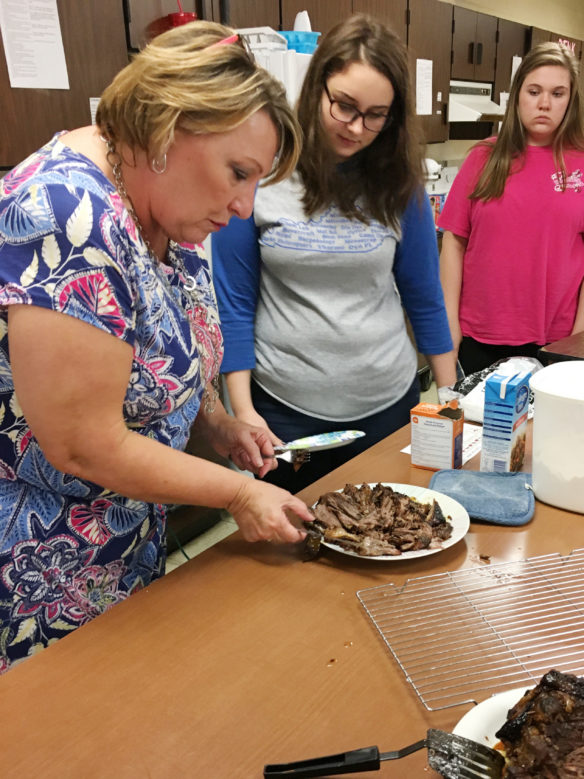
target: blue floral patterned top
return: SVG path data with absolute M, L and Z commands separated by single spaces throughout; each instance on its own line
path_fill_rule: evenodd
M 170 266 L 157 263 L 150 255 L 116 190 L 94 163 L 60 143 L 59 134 L 0 181 L 0 671 L 88 621 L 163 573 L 165 550 L 165 508 L 132 500 L 53 468 L 45 458 L 22 413 L 13 387 L 7 332 L 7 305 L 19 304 L 37 305 L 75 317 L 133 345 L 133 365 L 122 411 L 129 428 L 174 448 L 184 449 L 206 383 L 213 377 L 222 358 L 222 341 L 208 264 L 193 247 L 169 245 Z M 195 279 L 198 287 L 191 294 L 185 289 L 186 273 Z

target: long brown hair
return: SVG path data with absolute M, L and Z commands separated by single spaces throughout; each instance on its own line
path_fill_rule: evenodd
M 570 50 L 561 44 L 546 42 L 534 47 L 523 59 L 512 82 L 508 103 L 500 131 L 496 139 L 482 142 L 476 146 L 488 146 L 491 150 L 489 156 L 470 198 L 487 201 L 501 196 L 515 161 L 521 162 L 527 146 L 527 136 L 519 115 L 519 97 L 521 88 L 526 78 L 533 70 L 545 66 L 559 66 L 565 68 L 570 76 L 570 98 L 564 117 L 555 134 L 552 145 L 555 164 L 564 190 L 567 176 L 563 152 L 568 149 L 577 149 L 584 150 L 584 128 L 583 99 L 578 80 L 578 63 Z
M 371 217 L 386 225 L 398 226 L 400 217 L 413 193 L 422 189 L 423 175 L 423 148 L 414 108 L 406 48 L 402 41 L 389 29 L 369 15 L 357 14 L 339 23 L 326 34 L 313 54 L 298 101 L 298 117 L 304 133 L 304 143 L 298 168 L 305 188 L 303 204 L 308 216 L 334 203 L 346 217 L 367 222 Z M 369 64 L 388 79 L 392 85 L 395 95 L 386 124 L 375 140 L 339 168 L 321 124 L 321 100 L 326 80 L 333 74 L 341 71 L 354 62 Z

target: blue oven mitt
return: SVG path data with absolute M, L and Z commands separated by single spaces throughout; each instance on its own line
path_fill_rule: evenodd
M 507 473 L 485 472 L 453 469 L 451 470 L 439 470 L 432 477 L 429 487 L 458 501 L 468 512 L 471 518 L 478 519 L 497 524 L 515 526 L 526 524 L 533 516 L 535 505 L 531 474 L 519 472 Z

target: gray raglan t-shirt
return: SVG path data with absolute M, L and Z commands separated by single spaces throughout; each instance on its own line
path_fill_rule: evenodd
M 256 365 L 253 374 L 259 385 L 280 401 L 306 414 L 333 421 L 358 419 L 389 407 L 405 394 L 414 378 L 417 368 L 417 357 L 405 327 L 403 310 L 392 272 L 393 261 L 399 236 L 392 230 L 374 221 L 369 225 L 343 217 L 334 205 L 312 218 L 305 217 L 301 202 L 302 188 L 296 175 L 287 181 L 258 190 L 253 217 L 260 231 L 261 275 L 255 326 Z

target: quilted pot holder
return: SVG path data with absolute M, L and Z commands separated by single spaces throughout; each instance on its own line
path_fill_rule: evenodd
M 531 474 L 519 472 L 509 473 L 484 472 L 453 469 L 437 471 L 432 477 L 429 487 L 458 501 L 467 511 L 470 517 L 501 525 L 518 526 L 526 523 L 534 516 L 535 500 L 531 482 Z

